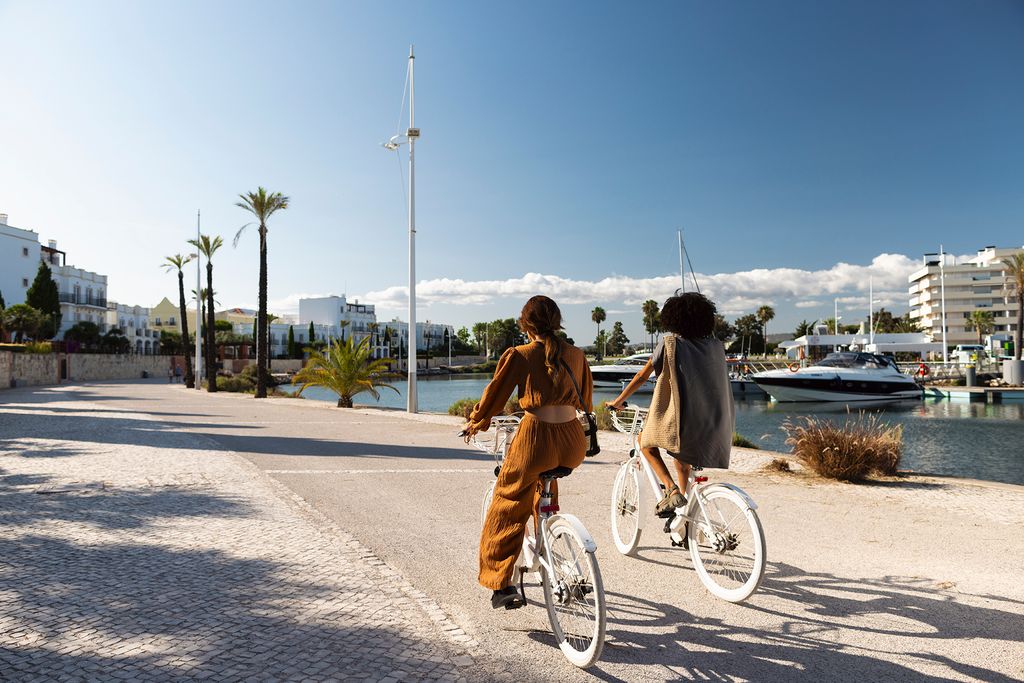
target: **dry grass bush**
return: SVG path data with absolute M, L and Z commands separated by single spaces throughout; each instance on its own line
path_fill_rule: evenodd
M 790 462 L 784 458 L 775 458 L 767 465 L 767 469 L 773 471 L 787 473 L 792 472 Z
M 782 425 L 788 436 L 786 444 L 793 447 L 793 454 L 806 466 L 825 477 L 845 481 L 863 480 L 870 474 L 892 475 L 896 473 L 902 453 L 902 426 L 883 422 L 877 414 L 860 414 L 854 418 L 849 418 L 841 425 L 826 419 L 812 416 L 799 418 L 795 421 L 788 420 Z

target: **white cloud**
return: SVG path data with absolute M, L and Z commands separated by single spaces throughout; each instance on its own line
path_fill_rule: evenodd
M 799 301 L 794 304 L 795 307 L 800 309 L 807 308 L 812 308 L 816 307 L 823 306 L 823 302 L 812 300 L 807 300 L 805 301 Z
M 809 292 L 820 296 L 860 292 L 867 293 L 869 278 L 873 279 L 876 298 L 882 300 L 882 305 L 906 304 L 908 275 L 919 267 L 918 262 L 903 255 L 886 253 L 875 257 L 869 265 L 858 265 L 841 262 L 827 269 L 811 270 L 792 268 L 757 269 L 732 273 L 697 274 L 696 278 L 703 292 L 716 301 L 720 310 L 727 315 L 749 312 L 761 304 L 773 304 L 778 299 L 804 298 Z M 521 277 L 498 280 L 468 280 L 445 278 L 421 281 L 417 286 L 417 298 L 423 304 L 483 305 L 507 298 L 524 299 L 535 294 L 545 294 L 564 304 L 619 303 L 633 308 L 650 297 L 660 302 L 672 294 L 678 285 L 678 274 L 644 278 L 611 276 L 596 280 L 578 280 L 551 274 L 527 273 Z M 399 309 L 407 305 L 407 287 L 394 286 L 381 290 L 368 292 L 359 298 L 382 308 Z M 867 306 L 867 297 L 845 296 L 840 302 Z

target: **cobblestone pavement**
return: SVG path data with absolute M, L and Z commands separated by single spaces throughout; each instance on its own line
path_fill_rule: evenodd
M 387 682 L 403 680 L 492 680 L 499 676 L 472 658 L 474 642 L 433 603 L 361 545 L 239 457 L 213 448 L 205 437 L 174 428 L 169 416 L 110 407 L 118 391 L 94 392 L 85 387 L 4 391 L 0 396 L 0 680 L 361 680 Z M 134 398 L 133 408 L 146 412 L 147 401 Z

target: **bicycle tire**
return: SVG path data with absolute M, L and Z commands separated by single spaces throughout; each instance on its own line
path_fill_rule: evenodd
M 620 553 L 629 556 L 634 554 L 638 546 L 642 531 L 640 516 L 640 491 L 636 457 L 629 459 L 620 466 L 613 486 L 611 504 L 611 527 L 614 544 Z
M 714 488 L 706 493 L 700 492 L 708 511 L 709 519 L 705 519 L 696 500 L 690 505 L 691 519 L 688 525 L 687 537 L 692 561 L 700 580 L 712 594 L 726 601 L 736 603 L 744 601 L 757 590 L 763 577 L 766 564 L 766 547 L 763 528 L 756 513 L 738 493 L 726 488 Z M 714 527 L 708 530 L 708 522 Z
M 591 666 L 600 658 L 605 639 L 607 615 L 603 583 L 595 554 L 586 550 L 582 540 L 570 522 L 557 520 L 547 533 L 551 545 L 543 549 L 556 575 L 550 575 L 546 566 L 541 562 L 541 576 L 547 613 L 557 642 L 565 658 L 577 667 L 584 668 Z

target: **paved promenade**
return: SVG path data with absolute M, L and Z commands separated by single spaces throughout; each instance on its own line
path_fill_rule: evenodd
M 758 500 L 768 542 L 768 572 L 760 591 L 742 606 L 722 603 L 703 590 L 685 554 L 670 547 L 652 523 L 641 540 L 639 559 L 619 556 L 610 540 L 608 505 L 611 481 L 622 454 L 608 449 L 564 481 L 562 507 L 579 515 L 595 535 L 609 600 L 609 637 L 602 663 L 583 673 L 566 664 L 552 641 L 543 607 L 495 613 L 475 581 L 480 499 L 491 476 L 489 459 L 454 438 L 455 426 L 447 417 L 409 418 L 384 411 L 335 409 L 326 403 L 193 392 L 167 384 L 135 382 L 0 392 L 0 678 L 105 677 L 247 679 L 420 679 L 815 681 L 1016 681 L 1024 678 L 1024 488 L 928 478 L 859 486 L 823 482 L 808 475 L 752 472 L 743 458 L 733 472 L 711 475 L 740 485 Z
M 83 388 L 15 390 L 0 395 L 0 680 L 357 680 L 490 680 L 491 676 L 470 658 L 465 636 L 434 605 L 354 539 L 290 499 L 292 495 L 238 456 L 220 450 L 209 438 L 183 429 L 179 419 L 201 425 L 203 417 L 189 410 L 182 392 L 156 386 L 107 384 Z

